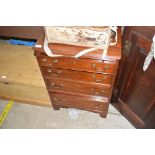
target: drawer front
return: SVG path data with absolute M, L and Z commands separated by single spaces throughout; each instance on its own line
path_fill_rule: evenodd
M 91 95 L 96 95 L 108 97 L 110 94 L 111 86 L 106 86 L 98 84 L 93 84 L 82 82 L 70 80 L 66 80 L 59 78 L 52 78 L 50 79 L 46 79 L 46 83 L 49 91 L 53 91 L 51 90 L 57 91 L 61 91 L 75 93 Z
M 84 97 L 74 94 L 67 93 L 61 92 L 51 92 L 50 96 L 52 101 L 52 104 L 64 107 L 75 108 L 81 109 L 88 110 L 96 112 L 101 112 L 105 111 L 105 113 L 108 109 L 108 101 L 100 97 L 100 98 L 91 97 L 89 98 Z
M 98 74 L 85 72 L 74 71 L 70 70 L 56 69 L 48 67 L 41 67 L 42 72 L 43 76 L 49 78 L 53 78 L 51 77 L 57 78 L 70 79 L 70 80 L 74 79 L 75 81 L 77 80 L 81 81 L 97 83 L 111 85 L 113 84 L 113 76 L 111 75 Z
M 40 66 L 47 66 L 55 68 L 69 69 L 74 70 L 82 71 L 93 72 L 104 73 L 111 74 L 115 74 L 115 69 L 116 63 L 112 61 L 103 61 L 99 60 L 83 59 L 77 58 L 79 59 L 71 58 L 59 57 L 55 58 L 44 56 L 38 56 L 38 61 Z

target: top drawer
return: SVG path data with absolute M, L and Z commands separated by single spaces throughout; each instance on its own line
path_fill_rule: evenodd
M 37 57 L 38 61 L 40 66 L 46 66 L 55 68 L 68 69 L 82 71 L 92 72 L 103 73 L 111 74 L 115 75 L 115 70 L 116 62 L 112 61 L 103 61 L 99 60 L 83 59 L 79 58 L 75 59 L 76 58 L 59 57 L 50 57 L 43 55 L 41 55 Z

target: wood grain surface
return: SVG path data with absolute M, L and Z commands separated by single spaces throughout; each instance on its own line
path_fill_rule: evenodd
M 38 105 L 46 106 L 50 106 L 51 108 L 51 103 L 43 78 L 42 78 L 40 70 L 38 66 L 37 61 L 34 55 L 34 52 L 31 47 L 22 46 L 14 45 L 10 45 L 5 43 L 0 42 L 0 98 L 8 100 L 12 100 L 23 103 L 28 103 Z

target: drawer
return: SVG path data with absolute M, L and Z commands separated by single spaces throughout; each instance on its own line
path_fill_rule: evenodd
M 79 58 L 75 59 L 76 58 L 59 57 L 52 57 L 42 56 L 38 56 L 37 58 L 40 66 L 47 66 L 55 68 L 69 69 L 74 70 L 82 71 L 93 72 L 104 73 L 111 74 L 115 74 L 115 70 L 116 62 L 112 61 L 103 61 L 99 60 L 83 59 Z
M 96 95 L 108 97 L 110 94 L 111 86 L 106 86 L 98 84 L 94 84 L 83 82 L 71 80 L 67 80 L 60 78 L 50 78 L 52 79 L 47 79 L 45 80 L 49 91 L 61 91 L 74 93 L 83 94 L 92 95 Z
M 63 92 L 58 92 L 54 91 L 50 93 L 50 95 L 52 102 L 53 105 L 61 106 L 62 107 L 75 108 L 87 110 L 95 112 L 98 112 L 103 113 L 104 111 L 107 112 L 108 108 L 108 99 L 103 97 L 95 96 L 96 97 L 92 96 L 82 96 L 78 94 L 67 93 Z
M 53 78 L 51 77 L 57 78 L 70 79 L 70 80 L 74 79 L 75 81 L 77 80 L 79 81 L 90 82 L 103 84 L 112 85 L 113 83 L 113 76 L 111 75 L 99 74 L 86 72 L 78 71 L 69 70 L 61 69 L 57 69 L 49 67 L 41 67 L 41 70 L 44 77 L 49 78 Z

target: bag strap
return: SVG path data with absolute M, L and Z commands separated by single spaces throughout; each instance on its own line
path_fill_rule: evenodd
M 44 46 L 43 47 L 46 54 L 50 57 L 60 57 L 64 55 L 59 55 L 53 54 L 51 49 L 49 49 L 48 45 L 48 41 L 45 35 Z
M 113 45 L 111 46 L 116 45 L 117 41 L 117 26 L 110 26 L 111 30 L 113 30 L 114 31 L 116 35 L 115 36 L 115 42 L 114 43 L 110 43 L 110 45 Z
M 86 54 L 87 53 L 97 50 L 97 48 L 90 48 L 83 50 L 78 53 L 74 56 L 74 58 L 78 58 L 81 57 L 81 56 Z

